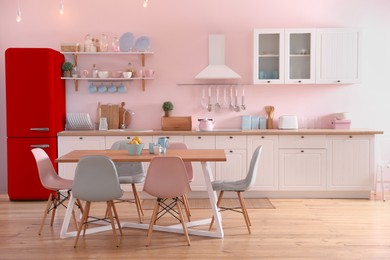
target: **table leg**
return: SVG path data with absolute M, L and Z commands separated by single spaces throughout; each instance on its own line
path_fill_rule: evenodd
M 70 197 L 66 211 L 61 229 L 60 233 L 60 237 L 63 238 L 69 237 L 68 232 L 69 224 L 72 216 L 72 212 L 75 204 L 76 199 L 74 198 L 72 193 L 71 192 Z
M 222 238 L 224 237 L 224 234 L 222 226 L 222 217 L 217 206 L 217 193 L 213 190 L 211 182 L 213 179 L 211 167 L 209 162 L 201 162 L 202 167 L 204 175 L 205 182 L 212 211 L 217 229 L 217 231 L 216 236 Z

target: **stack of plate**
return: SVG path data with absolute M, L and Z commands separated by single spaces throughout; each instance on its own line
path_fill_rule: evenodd
M 94 128 L 94 126 L 92 122 L 88 113 L 67 113 L 66 124 L 66 129 L 69 130 L 93 130 Z

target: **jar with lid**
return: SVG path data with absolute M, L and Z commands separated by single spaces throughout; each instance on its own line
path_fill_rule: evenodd
M 91 52 L 91 46 L 93 45 L 92 40 L 92 38 L 90 34 L 88 34 L 85 36 L 84 45 L 84 51 L 87 52 Z
M 93 78 L 97 78 L 98 76 L 98 71 L 95 64 L 93 64 L 92 73 L 91 73 Z
M 108 39 L 106 34 L 102 34 L 100 40 L 100 51 L 103 52 L 107 52 L 108 50 Z
M 118 37 L 114 37 L 112 41 L 112 51 L 114 52 L 118 52 L 120 51 L 119 44 L 119 39 Z

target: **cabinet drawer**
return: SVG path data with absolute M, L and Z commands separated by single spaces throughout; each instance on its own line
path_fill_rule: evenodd
M 324 135 L 292 135 L 290 136 L 280 136 L 279 139 L 279 148 L 326 148 L 326 136 Z
M 213 136 L 184 136 L 184 141 L 188 147 L 188 148 L 193 149 L 214 149 L 215 147 L 215 137 Z
M 216 148 L 219 149 L 246 149 L 246 136 L 216 136 Z

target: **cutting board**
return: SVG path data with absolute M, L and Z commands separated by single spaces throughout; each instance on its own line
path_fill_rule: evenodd
M 191 129 L 192 123 L 191 116 L 187 116 L 189 117 L 161 117 L 161 129 L 167 131 L 190 131 Z
M 99 103 L 98 111 L 99 117 L 106 117 L 107 119 L 108 125 L 108 129 L 118 129 L 119 127 L 119 112 L 120 106 L 116 104 L 101 104 Z

